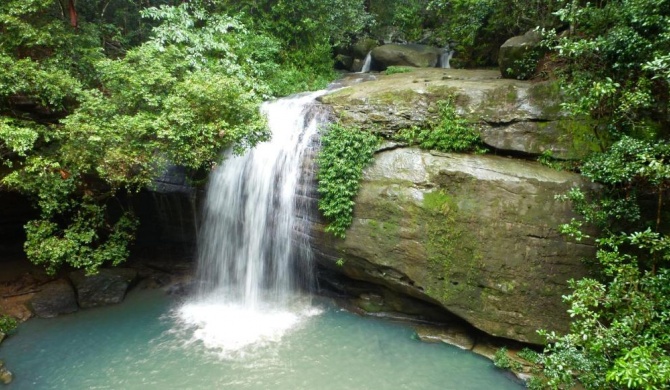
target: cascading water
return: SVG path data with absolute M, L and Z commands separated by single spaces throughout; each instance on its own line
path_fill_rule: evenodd
M 358 73 L 369 73 L 371 69 L 372 60 L 371 53 L 372 52 L 368 52 L 364 60 L 364 62 L 361 71 Z
M 439 67 L 444 68 L 450 68 L 450 61 L 454 54 L 454 50 L 449 46 L 451 45 L 446 45 L 444 48 L 439 60 Z
M 296 199 L 301 177 L 303 156 L 325 115 L 314 110 L 315 98 L 324 92 L 296 96 L 265 103 L 262 108 L 267 117 L 272 136 L 271 141 L 260 144 L 242 156 L 227 153 L 223 166 L 215 170 L 210 179 L 204 213 L 204 221 L 200 234 L 198 261 L 198 274 L 199 286 L 196 296 L 180 308 L 179 314 L 185 324 L 195 330 L 194 336 L 207 346 L 221 350 L 224 354 L 239 351 L 250 345 L 258 345 L 277 340 L 288 330 L 314 311 L 295 290 L 300 283 L 309 283 L 311 269 L 309 249 L 303 235 L 295 233 L 305 230 L 306 221 L 296 218 L 298 205 Z

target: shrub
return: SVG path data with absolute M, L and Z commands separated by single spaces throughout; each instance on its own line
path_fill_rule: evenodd
M 397 140 L 406 142 L 411 145 L 415 144 L 424 149 L 436 150 L 444 152 L 466 152 L 471 151 L 480 152 L 484 152 L 479 134 L 472 124 L 458 115 L 453 103 L 454 97 L 450 96 L 445 100 L 438 102 L 438 106 L 439 116 L 438 120 L 430 123 L 424 128 L 413 127 L 402 131 L 396 136 Z
M 13 317 L 6 315 L 0 315 L 0 333 L 8 334 L 14 331 L 18 326 L 18 321 Z

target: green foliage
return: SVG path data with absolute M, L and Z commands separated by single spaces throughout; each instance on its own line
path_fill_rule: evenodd
M 508 352 L 507 348 L 503 347 L 497 350 L 494 356 L 493 362 L 496 367 L 503 369 L 515 371 L 521 371 L 522 367 L 520 363 L 512 359 L 508 356 Z
M 530 363 L 536 363 L 539 361 L 540 357 L 539 353 L 528 348 L 522 348 L 517 354 L 519 357 L 529 362 Z
M 414 70 L 414 68 L 402 66 L 390 66 L 383 72 L 388 75 L 389 75 L 401 73 L 408 73 Z
M 129 213 L 123 214 L 113 226 L 108 225 L 104 207 L 92 204 L 81 204 L 74 213 L 69 224 L 65 229 L 61 229 L 57 224 L 46 219 L 32 221 L 26 225 L 27 239 L 25 245 L 26 253 L 33 263 L 45 266 L 47 272 L 54 273 L 63 263 L 78 268 L 85 269 L 87 273 L 96 273 L 98 268 L 105 263 L 116 266 L 125 260 L 128 255 L 128 246 L 134 239 L 134 233 L 137 227 L 137 220 Z
M 596 262 L 599 277 L 569 281 L 574 292 L 564 297 L 571 307 L 569 312 L 573 320 L 569 334 L 561 336 L 553 333 L 545 333 L 551 343 L 540 360 L 548 387 L 570 386 L 577 380 L 589 388 L 663 389 L 670 380 L 670 266 L 670 242 L 663 222 L 665 194 L 670 184 L 670 147 L 666 144 L 660 144 L 624 137 L 606 152 L 594 156 L 583 164 L 582 171 L 584 175 L 602 185 L 600 192 L 589 196 L 579 189 L 574 189 L 561 198 L 571 201 L 582 218 L 562 226 L 562 231 L 579 240 L 588 238 L 589 234 L 584 231 L 585 222 L 598 227 Z
M 662 126 L 658 128 L 654 123 L 667 114 L 668 99 L 667 54 L 670 49 L 670 3 L 666 0 L 618 0 L 605 2 L 600 7 L 592 4 L 568 3 L 558 10 L 557 14 L 563 22 L 570 25 L 569 33 L 553 40 L 563 65 L 562 74 L 568 94 L 575 99 L 565 105 L 574 115 L 585 115 L 598 119 L 601 123 L 600 129 L 615 139 L 623 135 L 645 138 L 657 135 L 668 136 L 667 119 L 661 119 Z
M 411 145 L 417 145 L 423 149 L 436 150 L 444 152 L 466 152 L 471 151 L 480 152 L 484 152 L 479 134 L 474 127 L 465 119 L 459 116 L 453 103 L 453 97 L 449 96 L 446 100 L 441 101 L 437 104 L 439 115 L 438 120 L 428 123 L 425 128 L 414 127 L 400 131 L 396 136 L 397 140 L 408 143 Z
M 3 187 L 23 192 L 33 197 L 41 213 L 40 218 L 26 225 L 27 238 L 25 249 L 30 259 L 53 272 L 64 263 L 93 272 L 104 263 L 117 264 L 126 258 L 137 222 L 130 212 L 121 210 L 114 199 L 119 192 L 132 192 L 147 187 L 169 162 L 194 169 L 208 169 L 226 146 L 241 151 L 267 138 L 268 132 L 258 109 L 261 99 L 274 93 L 262 79 L 268 67 L 256 61 L 263 53 L 256 54 L 245 46 L 259 37 L 249 32 L 239 20 L 222 14 L 212 14 L 204 3 L 196 2 L 146 9 L 142 13 L 156 24 L 152 36 L 139 45 L 123 51 L 122 56 L 105 57 L 100 38 L 107 27 L 90 23 L 82 16 L 75 31 L 51 1 L 33 1 L 28 4 L 11 1 L 0 4 L 0 26 L 3 30 L 0 51 L 0 162 L 12 169 L 3 172 L 0 182 Z M 272 52 L 273 45 L 262 48 Z
M 6 315 L 0 315 L 0 333 L 9 334 L 15 331 L 18 326 L 18 321 L 13 317 Z
M 319 208 L 323 214 L 330 222 L 326 230 L 338 237 L 345 238 L 346 229 L 352 224 L 354 200 L 360 186 L 363 168 L 372 162 L 375 149 L 378 143 L 376 136 L 356 128 L 350 128 L 337 124 L 330 124 L 322 136 L 321 141 L 321 148 L 317 160 L 318 171 L 317 175 L 318 183 L 318 191 L 321 196 L 319 200 Z

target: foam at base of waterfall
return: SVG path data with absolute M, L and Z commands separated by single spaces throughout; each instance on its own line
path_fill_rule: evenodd
M 192 332 L 190 343 L 200 343 L 224 359 L 232 359 L 244 356 L 256 350 L 278 342 L 287 334 L 293 330 L 297 329 L 309 318 L 320 314 L 324 311 L 299 298 L 290 307 L 277 307 L 269 303 L 258 307 L 248 307 L 240 303 L 221 302 L 218 295 L 214 295 L 209 299 L 187 302 L 176 310 L 177 321 L 185 331 Z

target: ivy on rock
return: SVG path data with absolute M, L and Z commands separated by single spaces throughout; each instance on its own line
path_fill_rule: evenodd
M 326 231 L 331 233 L 340 238 L 344 238 L 346 234 L 346 229 L 351 225 L 353 218 L 354 199 L 359 190 L 363 169 L 372 162 L 374 153 L 379 141 L 377 136 L 354 127 L 346 127 L 338 123 L 334 123 L 326 127 L 321 139 L 321 148 L 317 160 L 318 171 L 317 175 L 318 183 L 318 191 L 321 196 L 318 203 L 319 209 L 329 221 Z

